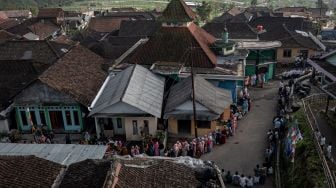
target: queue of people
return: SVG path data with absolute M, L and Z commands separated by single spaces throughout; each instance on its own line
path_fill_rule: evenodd
M 326 138 L 324 135 L 322 135 L 320 131 L 318 130 L 320 129 L 315 129 L 314 135 L 315 134 L 319 142 L 319 144 L 322 150 L 325 154 L 328 159 L 333 162 L 335 162 L 332 156 L 332 142 L 328 142 L 330 143 L 327 145 L 325 144 L 327 143 Z

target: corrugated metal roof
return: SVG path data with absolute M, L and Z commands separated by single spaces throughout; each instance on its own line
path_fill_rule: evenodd
M 22 156 L 29 155 L 33 155 L 37 157 L 49 160 L 63 165 L 67 165 L 88 159 L 102 159 L 106 151 L 107 146 L 101 145 L 86 145 L 64 144 L 24 144 L 4 143 L 0 143 L 0 155 Z
M 210 83 L 203 78 L 197 75 L 194 76 L 195 94 L 195 100 L 211 111 L 219 115 L 223 113 L 225 108 L 232 104 L 232 96 L 230 91 L 215 87 Z M 185 102 L 192 99 L 192 82 L 191 76 L 173 86 L 170 92 L 166 106 L 165 113 L 169 113 L 173 112 L 176 108 Z
M 147 69 L 139 65 L 135 65 L 130 67 L 113 77 L 110 74 L 108 82 L 103 89 L 103 91 L 94 105 L 90 114 L 91 115 L 102 113 L 108 113 L 103 110 L 116 104 L 122 102 L 132 106 L 140 110 L 157 117 L 161 117 L 161 112 L 163 99 L 164 87 L 165 82 L 163 77 L 156 75 Z M 126 114 L 132 114 L 132 111 Z

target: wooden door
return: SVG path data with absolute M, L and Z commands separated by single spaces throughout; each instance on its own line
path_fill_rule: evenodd
M 63 118 L 62 111 L 49 111 L 49 115 L 52 129 L 64 129 L 64 123 Z

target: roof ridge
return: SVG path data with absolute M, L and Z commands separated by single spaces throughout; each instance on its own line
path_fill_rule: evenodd
M 125 95 L 128 88 L 130 82 L 134 74 L 135 69 L 137 65 L 135 65 L 137 64 L 133 65 L 131 74 L 130 75 L 127 81 L 127 83 L 123 92 L 121 96 L 120 101 L 124 102 L 123 99 Z
M 195 19 L 196 15 L 196 13 L 188 6 L 187 5 L 184 0 L 171 0 L 166 7 L 162 13 L 161 20 L 164 21 L 172 22 L 173 21 L 192 21 Z
M 194 23 L 190 23 L 187 27 L 190 32 L 201 48 L 205 53 L 206 54 L 208 59 L 212 62 L 213 65 L 215 65 L 217 64 L 217 60 L 216 55 L 209 49 L 211 48 L 207 49 L 205 48 L 210 46 L 206 45 L 208 44 L 203 44 L 200 40 L 195 34 L 194 32 L 200 31 L 199 34 L 203 36 L 200 36 L 204 38 L 208 41 L 206 42 L 211 42 L 208 38 L 203 35 L 204 34 L 209 36 L 207 37 L 212 37 L 214 41 L 216 40 L 211 34 L 207 33 L 204 29 L 199 27 L 195 24 Z M 194 29 L 191 28 L 189 27 L 194 27 Z M 205 45 L 207 46 L 204 46 Z M 210 57 L 211 56 L 213 57 Z

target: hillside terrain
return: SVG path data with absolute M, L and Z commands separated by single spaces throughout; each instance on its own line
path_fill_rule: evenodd
M 168 2 L 167 0 L 0 0 L 0 10 L 13 9 L 31 9 L 34 14 L 39 7 L 61 7 L 66 10 L 92 10 L 109 9 L 113 7 L 119 8 L 122 7 L 134 7 L 140 9 L 147 10 L 155 8 L 161 10 L 165 7 Z M 257 0 L 258 5 L 273 7 L 274 8 L 286 6 L 297 6 L 316 7 L 316 0 Z M 221 10 L 226 8 L 229 6 L 249 6 L 252 0 L 204 0 L 206 1 L 213 5 L 214 9 Z M 330 7 L 334 7 L 331 0 L 324 0 L 324 2 L 330 6 Z M 190 2 L 202 2 L 203 0 L 187 0 Z

